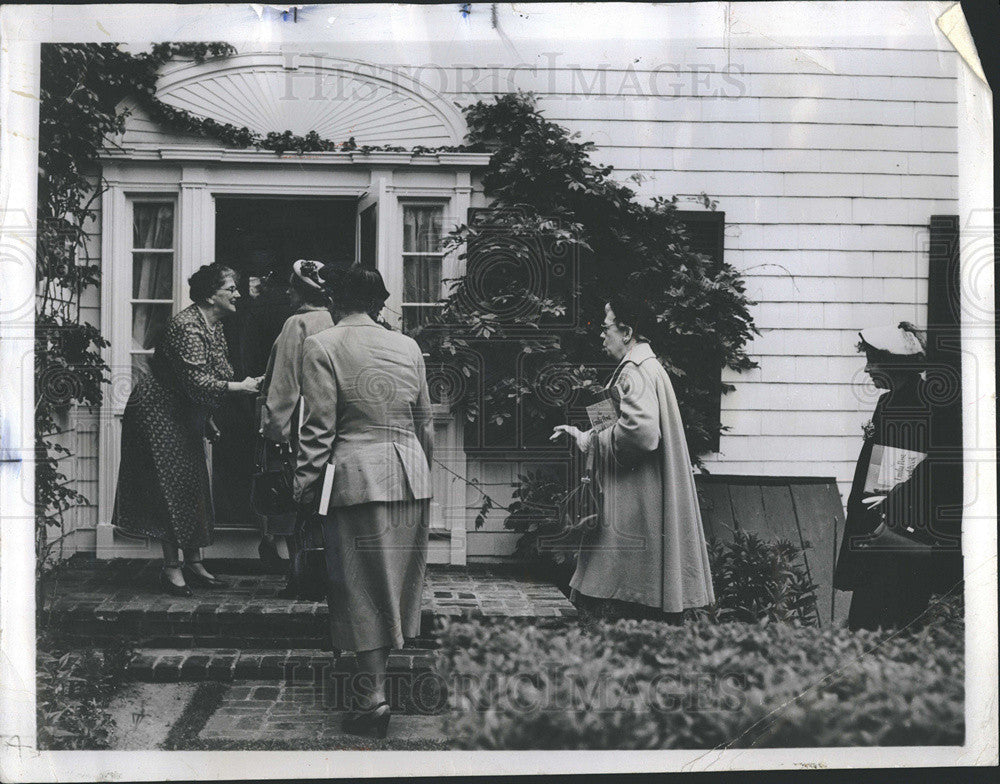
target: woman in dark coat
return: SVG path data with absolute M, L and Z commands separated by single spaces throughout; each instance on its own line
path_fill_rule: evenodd
M 927 364 L 922 337 L 912 325 L 904 321 L 897 327 L 867 329 L 860 333 L 859 350 L 866 352 L 866 370 L 876 387 L 887 391 L 879 399 L 867 428 L 848 501 L 846 526 L 834 577 L 834 588 L 853 592 L 848 621 L 851 629 L 901 628 L 916 623 L 927 608 L 932 593 L 950 587 L 943 584 L 942 575 L 960 573 L 959 533 L 954 523 L 934 512 L 949 506 L 948 463 L 935 454 L 937 406 L 921 374 Z
M 239 294 L 234 271 L 218 263 L 199 268 L 189 280 L 191 304 L 170 321 L 152 356 L 151 373 L 141 378 L 133 389 L 123 416 L 120 465 L 113 523 L 127 533 L 151 537 L 161 542 L 164 562 L 160 579 L 162 588 L 172 595 L 191 595 L 184 579 L 210 588 L 223 583 L 208 572 L 201 561 L 201 548 L 212 543 L 214 512 L 204 442 L 209 417 L 229 393 L 254 394 L 260 381 L 249 377 L 235 383 L 220 320 L 234 311 Z M 178 549 L 184 552 L 183 568 L 180 562 Z

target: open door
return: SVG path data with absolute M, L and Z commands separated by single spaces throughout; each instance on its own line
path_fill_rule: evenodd
M 357 208 L 356 243 L 357 252 L 356 261 L 363 266 L 374 269 L 378 269 L 378 242 L 379 208 L 380 196 L 384 189 L 384 180 L 379 179 L 376 187 L 360 198 Z
M 390 263 L 390 233 L 395 220 L 392 200 L 389 196 L 386 177 L 373 173 L 370 188 L 357 202 L 356 235 L 356 261 L 363 266 L 378 270 L 381 274 L 390 293 L 390 297 L 382 314 L 383 318 L 395 328 L 401 327 L 400 306 L 401 272 L 396 265 Z

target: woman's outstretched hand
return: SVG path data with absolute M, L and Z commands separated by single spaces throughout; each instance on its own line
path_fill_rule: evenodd
M 564 433 L 574 439 L 577 448 L 582 452 L 587 450 L 591 439 L 591 431 L 584 432 L 572 425 L 557 425 L 554 429 L 549 441 L 556 441 L 560 435 Z
M 246 377 L 243 381 L 237 382 L 229 382 L 229 391 L 240 393 L 256 393 L 259 389 L 262 377 Z

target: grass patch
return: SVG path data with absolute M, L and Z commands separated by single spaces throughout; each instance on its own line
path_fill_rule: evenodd
M 45 630 L 39 638 L 36 662 L 36 724 L 39 749 L 60 750 L 108 750 L 115 722 L 108 710 L 109 703 L 126 681 L 126 667 L 133 654 L 132 642 L 124 640 L 114 641 L 99 649 L 82 650 L 62 648 Z
M 345 735 L 337 738 L 335 746 L 329 740 L 311 739 L 304 739 L 293 741 L 249 741 L 197 740 L 190 745 L 186 746 L 184 750 L 239 751 L 297 751 L 301 750 L 334 751 L 439 751 L 451 750 L 453 746 L 442 741 L 435 741 L 423 739 L 395 739 L 391 738 L 392 730 L 390 723 L 390 737 L 383 740 Z

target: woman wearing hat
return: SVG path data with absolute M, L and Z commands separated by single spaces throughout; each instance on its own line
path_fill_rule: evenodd
M 864 428 L 865 436 L 848 501 L 846 525 L 834 577 L 834 588 L 853 592 L 848 621 L 851 629 L 902 628 L 918 621 L 936 588 L 937 577 L 948 570 L 947 561 L 960 552 L 956 532 L 943 530 L 931 500 L 940 508 L 941 467 L 931 454 L 935 430 L 935 395 L 928 395 L 922 372 L 927 368 L 924 338 L 911 323 L 901 322 L 898 326 L 862 330 L 858 349 L 866 354 L 866 371 L 877 388 L 886 390 L 877 403 L 871 421 Z
M 334 326 L 328 307 L 329 303 L 321 275 L 324 265 L 316 261 L 300 259 L 294 262 L 289 279 L 287 292 L 294 312 L 286 321 L 271 350 L 262 386 L 260 431 L 266 466 L 292 467 L 297 446 L 301 395 L 301 369 L 303 343 L 307 337 Z M 292 511 L 285 514 L 267 515 L 259 550 L 262 559 L 275 565 L 288 558 L 290 564 L 288 584 L 282 594 L 291 597 L 297 596 L 302 588 L 299 584 L 300 571 L 293 551 L 296 514 Z
M 343 722 L 346 731 L 385 737 L 390 716 L 384 686 L 388 652 L 418 634 L 428 538 L 433 428 L 423 354 L 414 339 L 384 328 L 374 320 L 389 295 L 378 271 L 355 266 L 346 271 L 331 295 L 335 326 L 304 340 L 302 367 L 303 414 L 294 487 L 295 498 L 307 510 L 315 510 L 325 476 L 332 465 L 328 515 L 321 517 L 326 559 L 332 644 L 335 649 L 356 651 L 359 675 L 352 713 Z
M 635 286 L 629 286 L 609 298 L 601 331 L 605 352 L 619 363 L 606 388 L 614 405 L 613 425 L 584 432 L 569 424 L 555 427 L 551 441 L 566 433 L 593 463 L 592 482 L 600 489 L 599 524 L 579 551 L 576 570 L 570 582 L 572 600 L 588 614 L 607 618 L 630 617 L 679 621 L 684 610 L 714 603 L 713 586 L 700 512 L 683 425 L 671 381 L 647 339 L 655 327 L 654 315 Z

